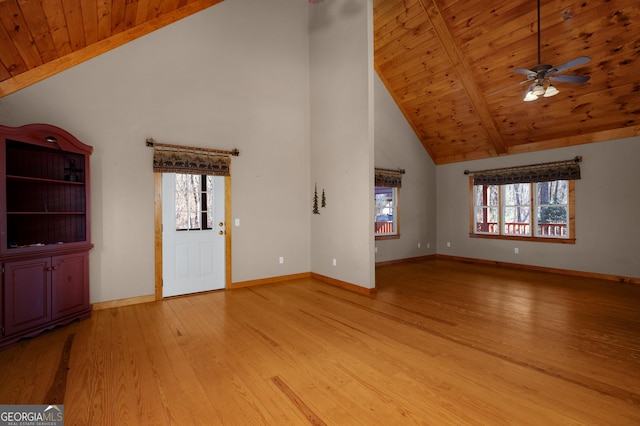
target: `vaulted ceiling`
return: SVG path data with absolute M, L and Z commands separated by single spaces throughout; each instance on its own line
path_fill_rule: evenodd
M 0 98 L 108 51 L 165 26 L 223 1 L 219 0 L 0 0 Z
M 538 64 L 537 0 L 374 0 L 374 45 L 376 70 L 436 165 L 601 141 L 640 135 L 640 3 L 636 0 L 541 0 L 540 18 L 541 62 L 555 67 L 581 56 L 588 56 L 592 60 L 560 73 L 591 77 L 586 83 L 553 82 L 560 92 L 553 97 L 523 103 L 523 96 L 531 81 L 513 69 L 530 69 Z M 218 3 L 223 0 L 0 0 L 0 98 L 164 26 Z
M 621 138 L 640 134 L 640 3 L 636 0 L 542 0 L 540 11 L 541 60 L 543 64 L 557 66 L 581 56 L 589 56 L 591 61 L 561 74 L 590 76 L 590 81 L 580 84 L 553 82 L 560 92 L 553 97 L 523 103 L 523 97 L 530 83 L 525 75 L 514 72 L 514 68 L 530 69 L 538 64 L 537 0 L 403 0 L 374 0 L 374 45 L 376 69 L 420 140 L 436 164 L 441 164 Z

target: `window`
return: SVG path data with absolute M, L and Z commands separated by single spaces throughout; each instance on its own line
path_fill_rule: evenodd
M 474 211 L 474 216 L 475 232 L 489 234 L 498 234 L 499 212 L 499 185 L 473 185 Z
M 402 175 L 406 172 L 402 169 L 391 170 L 393 169 L 374 168 L 374 234 L 376 239 L 389 239 L 400 238 L 399 227 L 398 200 L 400 187 L 402 186 Z
M 472 179 L 473 217 L 471 236 L 494 236 L 506 238 L 514 237 L 521 238 L 552 240 L 567 240 L 574 241 L 573 204 L 574 180 L 558 180 L 546 182 L 528 183 L 515 183 L 499 185 L 489 184 L 474 185 Z
M 566 238 L 570 236 L 569 227 L 569 218 L 571 210 L 569 200 L 570 189 L 572 181 L 561 180 L 550 182 L 536 183 L 536 236 L 545 237 L 555 237 Z
M 213 229 L 213 219 L 212 215 L 213 197 L 213 177 L 206 175 L 182 174 L 176 174 L 176 188 L 175 192 L 176 196 L 175 204 L 176 214 L 176 230 L 180 231 L 207 230 Z
M 375 237 L 395 237 L 399 236 L 397 223 L 398 217 L 397 210 L 398 192 L 398 188 L 392 187 L 387 187 L 375 186 Z
M 502 218 L 503 216 L 502 231 L 503 235 L 530 235 L 531 229 L 531 184 L 527 183 L 520 183 L 516 184 L 502 185 L 503 197 Z

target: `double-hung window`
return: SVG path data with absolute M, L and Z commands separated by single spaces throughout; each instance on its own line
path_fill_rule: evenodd
M 393 236 L 398 234 L 398 230 L 397 221 L 398 217 L 397 212 L 398 188 L 386 187 L 381 187 L 375 186 L 375 236 Z
M 470 223 L 470 236 L 477 237 L 536 240 L 534 241 L 575 242 L 574 205 L 575 179 L 579 179 L 578 159 L 571 162 L 548 163 L 543 165 L 525 166 L 520 168 L 491 170 L 486 172 L 468 172 L 474 174 L 470 182 L 472 205 Z M 571 177 L 571 179 L 549 179 L 549 177 Z
M 376 239 L 391 239 L 400 237 L 399 226 L 399 214 L 398 203 L 402 177 L 405 171 L 401 169 L 395 170 L 376 168 L 375 171 L 374 212 L 374 234 Z
M 517 184 L 502 185 L 502 197 L 503 201 L 502 212 L 503 223 L 502 224 L 502 231 L 504 235 L 531 235 L 531 183 L 519 183 Z

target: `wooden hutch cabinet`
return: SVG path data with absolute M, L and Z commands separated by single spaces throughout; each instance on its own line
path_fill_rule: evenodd
M 0 350 L 12 345 L 23 338 L 33 336 L 47 329 L 79 319 L 89 318 L 92 310 L 89 297 L 89 250 L 93 247 L 90 236 L 90 155 L 93 149 L 62 129 L 47 124 L 31 124 L 20 127 L 0 126 L 0 263 L 2 273 L 0 304 Z

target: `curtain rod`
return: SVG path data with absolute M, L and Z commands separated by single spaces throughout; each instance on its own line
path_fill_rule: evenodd
M 403 169 L 388 169 L 376 167 L 373 169 L 376 171 L 391 172 L 396 173 L 405 174 L 405 170 Z
M 548 166 L 559 165 L 564 165 L 572 163 L 578 163 L 582 161 L 582 156 L 577 156 L 570 160 L 565 160 L 553 162 L 533 164 L 529 165 L 501 168 L 481 170 L 471 171 L 467 169 L 464 172 L 465 175 L 480 173 L 486 173 L 499 172 L 513 170 L 532 168 Z
M 189 146 L 176 145 L 172 144 L 167 144 L 159 143 L 155 142 L 153 138 L 146 138 L 146 147 L 156 147 L 173 149 L 179 151 L 183 151 L 204 152 L 235 156 L 239 156 L 239 149 L 234 149 L 230 151 L 226 150 L 222 150 Z

